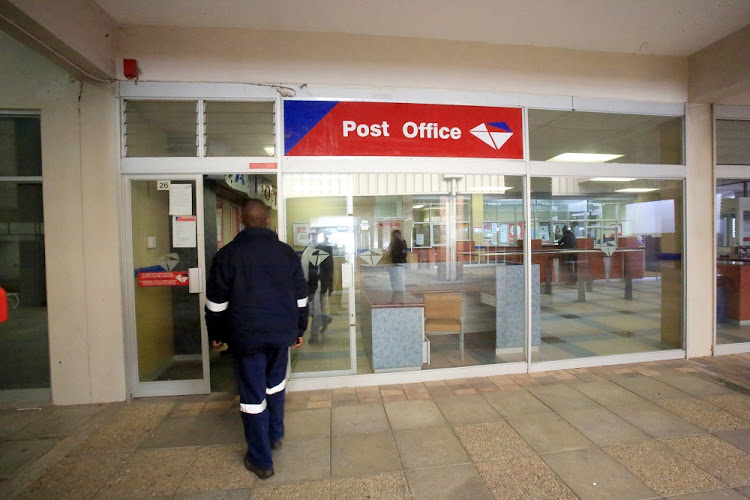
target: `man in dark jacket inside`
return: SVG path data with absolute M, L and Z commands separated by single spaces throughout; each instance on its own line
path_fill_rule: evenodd
M 299 347 L 308 322 L 307 288 L 299 258 L 291 247 L 279 241 L 276 233 L 266 228 L 270 221 L 270 211 L 262 201 L 250 198 L 242 208 L 242 219 L 245 229 L 217 253 L 212 262 L 207 284 L 206 320 L 209 338 L 213 347 L 221 347 L 225 342 L 229 344 L 234 357 L 235 372 L 240 400 L 240 409 L 248 450 L 244 460 L 245 467 L 263 480 L 274 474 L 271 450 L 281 445 L 284 434 L 284 406 L 289 347 Z

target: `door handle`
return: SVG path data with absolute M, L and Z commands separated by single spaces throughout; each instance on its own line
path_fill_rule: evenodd
M 197 267 L 188 269 L 189 287 L 189 293 L 193 294 L 203 292 L 203 286 L 202 273 L 201 268 Z

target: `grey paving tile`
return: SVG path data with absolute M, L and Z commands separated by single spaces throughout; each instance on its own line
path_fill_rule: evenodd
M 331 437 L 286 441 L 284 445 L 273 454 L 275 475 L 262 483 L 266 484 L 276 484 L 300 481 L 313 481 L 329 478 L 331 469 Z
M 704 434 L 705 435 L 690 436 L 663 440 L 662 443 L 674 451 L 697 465 L 701 468 L 719 479 L 729 487 L 741 487 L 750 485 L 750 454 L 747 453 L 712 435 Z
M 237 489 L 235 490 L 216 490 L 182 494 L 177 494 L 170 497 L 173 500 L 242 500 L 250 498 L 252 494 L 252 489 Z
M 196 458 L 196 448 L 180 448 L 178 449 L 166 449 L 144 450 L 133 453 L 99 492 L 96 497 L 110 498 L 160 496 L 171 496 L 184 477 L 189 467 Z
M 349 434 L 376 432 L 381 432 L 389 430 L 388 420 L 383 405 L 378 403 L 363 404 L 335 407 L 332 410 L 332 432 L 334 436 Z
M 707 400 L 713 404 L 745 420 L 750 420 L 750 397 L 742 394 L 735 393 L 726 395 L 708 397 Z
M 86 424 L 92 417 L 103 409 L 104 405 L 77 405 L 73 406 L 68 406 L 54 407 L 43 413 L 42 417 L 34 420 L 17 432 L 14 438 L 26 438 L 65 437 L 72 434 L 79 427 Z
M 688 422 L 659 406 L 649 402 L 627 406 L 618 406 L 610 408 L 613 412 L 653 437 L 660 438 L 700 433 L 705 432 L 702 428 L 696 426 Z
M 92 498 L 123 465 L 128 457 L 129 453 L 108 453 L 95 450 L 83 449 L 70 453 L 48 469 L 21 494 L 18 498 Z
M 736 491 L 748 498 L 750 498 L 750 486 L 745 487 L 735 488 L 735 492 Z
M 58 439 L 31 439 L 0 442 L 0 479 L 10 478 L 20 469 L 28 465 L 46 452 L 58 442 Z
M 384 404 L 391 428 L 395 431 L 405 429 L 412 429 L 447 425 L 447 422 L 434 402 L 429 400 L 416 400 L 412 401 L 401 401 Z
M 640 480 L 615 460 L 597 447 L 584 450 L 579 450 L 548 454 L 541 457 L 557 474 L 574 493 L 581 498 L 592 499 L 616 499 L 620 500 L 652 498 L 656 496 L 655 492 L 649 488 Z
M 605 382 L 591 382 L 579 383 L 574 385 L 575 389 L 579 391 L 598 403 L 609 408 L 617 406 L 625 406 L 646 403 L 647 400 L 636 394 L 612 382 L 607 381 Z
M 176 493 L 181 495 L 214 490 L 235 490 L 251 488 L 256 484 L 257 479 L 255 475 L 248 472 L 245 468 L 243 462 L 246 451 L 245 445 L 238 446 L 209 446 L 200 448 L 196 451 L 195 459 L 177 488 Z
M 521 499 L 555 499 L 572 500 L 577 498 L 572 491 L 565 485 L 551 468 L 539 457 L 535 455 L 533 456 L 477 463 L 476 468 L 495 498 L 512 500 Z
M 330 437 L 331 433 L 331 408 L 318 408 L 320 409 L 298 410 L 285 412 L 285 440 L 288 441 Z
M 234 410 L 228 413 L 220 414 L 215 417 L 215 426 L 211 431 L 208 440 L 208 444 L 217 445 L 233 445 L 241 443 L 245 443 L 244 431 L 239 411 Z
M 456 500 L 493 499 L 494 497 L 485 484 L 473 464 L 463 464 L 432 468 L 411 470 L 406 471 L 406 475 L 409 486 L 415 500 Z
M 397 471 L 401 470 L 401 464 L 393 436 L 390 431 L 361 434 L 353 434 L 334 436 L 331 443 L 331 475 L 335 477 L 365 475 Z
M 525 390 L 518 390 L 516 391 L 507 391 L 483 394 L 483 396 L 493 407 L 499 413 L 504 417 L 515 415 L 526 415 L 542 413 L 549 413 L 553 410 L 547 406 L 534 396 Z
M 693 396 L 702 397 L 717 396 L 731 394 L 732 390 L 720 384 L 709 381 L 692 375 L 684 374 L 666 374 L 659 377 L 659 380 L 664 382 Z
M 0 410 L 0 438 L 5 439 L 14 439 L 22 428 L 42 418 L 52 410 L 52 407 L 41 407 L 33 406 L 32 409 L 24 410 L 20 410 L 15 408 L 11 408 Z
M 218 417 L 208 416 L 191 416 L 189 417 L 175 417 L 164 419 L 148 436 L 138 447 L 142 449 L 188 446 L 203 446 L 212 444 L 212 435 L 213 431 L 218 425 Z
M 600 446 L 639 441 L 650 440 L 650 436 L 608 410 L 600 407 L 600 408 L 587 409 L 564 412 L 558 414 L 561 416 L 589 439 Z
M 636 394 L 651 401 L 688 398 L 688 394 L 672 386 L 653 378 L 644 376 L 638 376 L 634 377 L 614 377 L 611 381 Z
M 455 427 L 454 431 L 471 458 L 475 462 L 532 455 L 533 451 L 508 423 L 504 421 L 495 421 L 473 424 L 463 424 Z
M 474 394 L 473 395 L 436 399 L 435 402 L 449 423 L 453 425 L 460 424 L 492 421 L 501 419 L 500 415 L 493 408 L 481 394 Z
M 529 387 L 528 391 L 556 412 L 586 408 L 595 408 L 599 407 L 598 403 L 575 389 L 570 385 L 561 383 L 533 387 Z
M 403 472 L 392 473 L 363 476 L 351 478 L 331 479 L 331 500 L 337 500 L 363 499 L 361 500 L 374 499 L 405 500 L 412 498 L 411 497 Z
M 320 481 L 312 481 L 289 484 L 282 484 L 276 485 L 270 484 L 266 481 L 252 491 L 251 499 L 256 500 L 327 500 L 331 500 L 331 484 L 330 480 L 324 480 Z
M 742 450 L 746 453 L 750 454 L 750 430 L 744 429 L 743 430 L 727 431 L 715 432 L 714 434 L 721 439 Z
M 469 457 L 451 428 L 447 426 L 403 430 L 394 432 L 394 438 L 403 467 L 409 469 L 466 463 L 470 461 Z
M 613 457 L 651 488 L 662 496 L 667 496 L 713 490 L 726 487 L 720 481 L 684 458 L 675 453 L 657 440 L 603 448 L 603 450 Z
M 537 414 L 535 415 L 528 415 L 508 417 L 507 421 L 513 428 L 531 447 L 535 452 L 540 454 L 587 448 L 594 446 L 592 442 L 558 415 L 554 414 Z

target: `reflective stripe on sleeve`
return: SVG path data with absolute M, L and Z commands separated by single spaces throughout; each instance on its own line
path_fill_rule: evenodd
M 209 300 L 207 300 L 206 306 L 210 312 L 222 312 L 228 309 L 229 302 L 228 301 L 223 303 L 216 303 Z
M 303 308 L 301 307 L 306 307 L 308 303 L 308 297 L 304 297 L 306 298 L 298 299 L 297 302 L 298 307 Z
M 275 394 L 284 390 L 285 389 L 286 379 L 283 379 L 281 383 L 271 388 L 267 388 L 266 390 L 266 394 L 269 395 Z
M 259 404 L 250 404 L 240 403 L 240 411 L 244 413 L 253 414 L 259 414 L 263 412 L 267 407 L 267 403 L 265 399 Z

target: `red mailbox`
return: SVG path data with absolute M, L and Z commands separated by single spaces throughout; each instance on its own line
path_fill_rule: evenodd
M 0 322 L 5 322 L 8 318 L 8 308 L 7 295 L 4 289 L 0 287 Z

